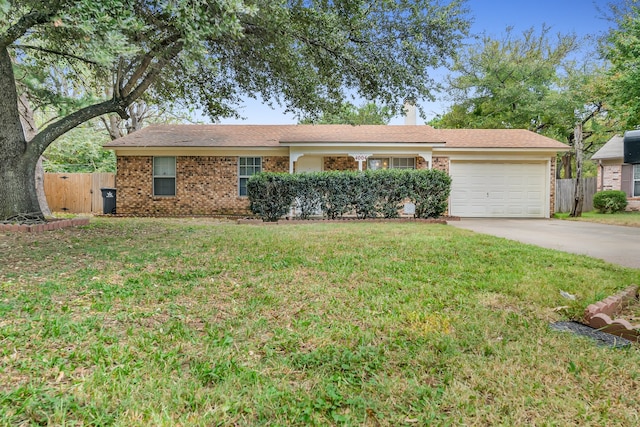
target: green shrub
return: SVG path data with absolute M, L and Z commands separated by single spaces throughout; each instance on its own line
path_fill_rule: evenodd
M 322 193 L 318 186 L 318 173 L 313 172 L 311 173 L 302 173 L 293 175 L 295 184 L 295 200 L 296 214 L 299 219 L 308 219 L 312 215 L 317 214 L 320 210 L 322 198 Z
M 386 218 L 395 218 L 399 217 L 399 211 L 403 206 L 403 201 L 409 197 L 410 191 L 409 187 L 411 170 L 392 169 L 376 171 L 373 175 L 373 179 L 376 183 L 379 194 L 378 208 L 378 212 Z
M 266 221 L 275 221 L 287 214 L 294 204 L 299 218 L 306 219 L 320 210 L 327 219 L 334 219 L 351 212 L 361 219 L 374 218 L 381 214 L 386 218 L 399 217 L 398 211 L 402 208 L 402 202 L 408 198 L 415 204 L 415 216 L 419 218 L 437 217 L 446 211 L 451 181 L 450 177 L 444 172 L 433 170 L 380 170 L 360 172 L 346 171 L 307 173 L 291 175 L 286 173 L 259 173 L 248 179 L 247 188 L 251 211 Z
M 294 175 L 286 173 L 276 173 L 264 172 L 252 176 L 247 183 L 247 194 L 249 198 L 251 212 L 261 217 L 263 221 L 274 222 L 288 213 L 292 206 L 295 195 Z
M 625 209 L 627 205 L 627 198 L 625 192 L 617 190 L 604 190 L 595 194 L 593 198 L 593 204 L 595 209 L 602 213 L 613 213 L 621 211 Z
M 352 208 L 355 212 L 357 217 L 361 219 L 371 218 L 375 218 L 377 215 L 380 196 L 380 190 L 377 182 L 374 177 L 377 172 L 369 171 L 363 172 L 350 172 L 346 174 L 348 182 L 349 196 L 350 203 Z
M 324 215 L 329 219 L 334 219 L 342 216 L 350 210 L 350 197 L 349 186 L 351 182 L 350 172 L 322 172 L 317 175 L 318 182 L 317 186 L 321 194 L 321 208 Z
M 436 218 L 442 215 L 447 209 L 447 200 L 449 196 L 451 187 L 451 178 L 444 172 L 437 170 L 420 170 L 412 172 L 409 176 L 409 182 L 410 198 L 415 204 L 415 217 L 420 218 Z

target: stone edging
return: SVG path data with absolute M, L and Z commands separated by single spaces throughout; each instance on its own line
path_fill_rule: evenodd
M 0 224 L 0 232 L 39 232 L 50 231 L 70 227 L 88 225 L 90 220 L 89 218 L 74 218 L 70 219 L 58 219 L 48 220 L 46 223 L 29 225 L 25 224 Z
M 631 325 L 626 319 L 612 319 L 618 310 L 631 301 L 638 298 L 638 285 L 632 285 L 624 290 L 616 294 L 594 304 L 589 305 L 585 310 L 585 315 L 584 317 L 585 323 L 595 329 L 601 330 L 608 333 L 622 337 L 635 342 L 640 342 L 640 325 Z

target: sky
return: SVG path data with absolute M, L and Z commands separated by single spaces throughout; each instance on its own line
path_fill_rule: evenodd
M 517 35 L 532 27 L 539 30 L 544 23 L 551 28 L 551 33 L 575 34 L 581 37 L 592 35 L 596 36 L 605 32 L 611 24 L 603 17 L 603 6 L 606 2 L 601 0 L 467 0 L 467 6 L 472 21 L 471 34 L 485 34 L 499 39 L 508 27 L 513 27 L 513 34 Z M 221 119 L 221 124 L 294 124 L 298 122 L 297 118 L 290 114 L 286 114 L 280 109 L 272 109 L 258 100 L 248 100 L 238 110 L 243 119 Z M 421 107 L 425 110 L 427 121 L 444 112 L 449 103 L 439 98 L 436 102 L 422 103 Z M 399 116 L 392 119 L 390 124 L 404 124 L 404 117 Z M 444 78 L 443 71 L 434 72 L 436 79 Z M 418 117 L 418 125 L 425 122 Z

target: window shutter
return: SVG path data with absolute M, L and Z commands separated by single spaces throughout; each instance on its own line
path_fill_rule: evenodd
M 632 197 L 632 183 L 633 169 L 633 165 L 627 164 L 623 164 L 621 174 L 621 190 L 625 192 L 628 197 Z

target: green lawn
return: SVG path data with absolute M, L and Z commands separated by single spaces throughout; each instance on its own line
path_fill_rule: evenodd
M 596 211 L 584 212 L 581 217 L 574 218 L 570 218 L 568 213 L 556 214 L 555 216 L 558 218 L 577 221 L 581 221 L 594 222 L 606 224 L 627 226 L 636 227 L 640 227 L 640 212 L 621 212 L 613 214 L 603 214 Z
M 441 225 L 414 223 L 362 223 L 259 226 L 227 224 L 206 220 L 94 219 L 89 227 L 36 234 L 0 234 L 0 425 L 201 425 L 354 425 L 358 426 L 447 425 L 636 425 L 640 416 L 640 348 L 616 350 L 595 346 L 591 340 L 549 330 L 548 323 L 580 312 L 587 304 L 640 281 L 640 270 L 625 269 L 598 260 L 534 247 Z M 565 311 L 556 307 L 568 305 L 559 290 L 577 295 L 577 302 Z

